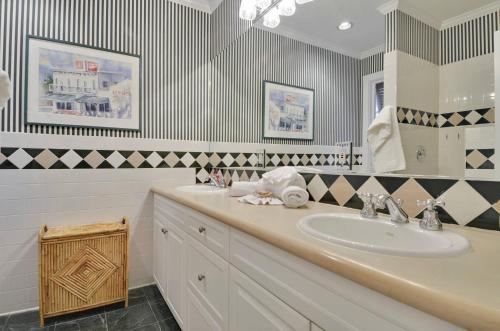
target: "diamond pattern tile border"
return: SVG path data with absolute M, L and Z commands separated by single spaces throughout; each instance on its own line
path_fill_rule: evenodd
M 488 108 L 468 110 L 463 111 L 439 114 L 435 114 L 431 112 L 427 112 L 422 110 L 418 110 L 405 107 L 397 107 L 397 116 L 399 123 L 440 128 L 443 127 L 468 126 L 468 125 L 487 124 L 495 123 L 494 114 L 494 108 Z
M 416 205 L 416 199 L 438 198 L 446 201 L 447 205 L 438 211 L 443 222 L 460 225 L 500 231 L 500 181 L 472 181 L 449 179 L 416 178 L 401 176 L 377 176 L 321 174 L 321 175 L 304 174 L 311 200 L 313 201 L 361 209 L 363 205 L 356 194 L 367 190 L 371 193 L 383 193 L 387 192 L 395 198 L 404 200 L 403 207 L 411 217 L 422 218 L 422 208 Z M 224 169 L 225 176 L 229 177 L 232 181 L 250 177 L 254 181 L 264 173 L 259 170 Z M 463 209 L 472 202 L 475 208 Z

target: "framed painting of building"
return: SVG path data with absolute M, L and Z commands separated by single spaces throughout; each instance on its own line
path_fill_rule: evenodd
M 314 134 L 314 90 L 301 87 L 282 84 L 268 81 L 263 81 L 263 138 L 273 138 L 303 140 L 313 140 Z
M 140 56 L 117 52 L 44 38 L 28 36 L 27 42 L 25 106 L 25 116 L 27 124 L 55 125 L 59 126 L 105 128 L 112 129 L 132 130 L 136 131 L 140 130 L 140 86 L 141 82 L 140 65 Z

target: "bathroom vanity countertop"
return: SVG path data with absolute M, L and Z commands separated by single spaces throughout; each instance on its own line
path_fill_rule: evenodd
M 469 240 L 472 247 L 470 251 L 460 256 L 450 257 L 429 258 L 392 256 L 354 249 L 321 241 L 302 233 L 297 227 L 296 222 L 305 216 L 317 213 L 345 212 L 360 213 L 356 210 L 322 203 L 311 202 L 299 209 L 290 209 L 283 206 L 257 206 L 240 203 L 226 193 L 205 194 L 201 193 L 187 193 L 159 186 L 155 186 L 152 191 L 209 216 L 301 258 L 401 302 L 465 328 L 475 330 L 500 330 L 500 232 L 490 231 L 444 224 L 444 228 L 461 234 Z

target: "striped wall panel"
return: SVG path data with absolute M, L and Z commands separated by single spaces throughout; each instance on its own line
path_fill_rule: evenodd
M 227 142 L 334 145 L 336 141 L 344 141 L 353 140 L 355 145 L 359 145 L 361 138 L 361 61 L 356 59 L 259 29 L 251 29 L 222 53 L 212 61 L 212 77 L 213 141 Z M 280 82 L 315 89 L 315 118 L 314 141 L 293 141 L 278 139 L 262 139 L 262 83 L 265 80 Z
M 489 54 L 494 52 L 494 32 L 499 29 L 500 11 L 497 11 L 462 23 L 442 30 L 440 33 L 440 64 L 444 65 L 483 55 Z
M 209 15 L 205 13 L 165 0 L 21 0 L 0 0 L 0 67 L 9 73 L 14 83 L 14 95 L 3 113 L 1 130 L 11 132 L 44 133 L 67 135 L 126 137 L 168 139 L 207 140 L 209 136 L 207 104 L 208 100 L 209 62 Z M 118 130 L 83 128 L 69 128 L 32 125 L 26 126 L 24 122 L 24 62 L 27 34 L 57 39 L 141 55 L 143 80 L 142 88 L 141 121 L 141 131 L 136 133 Z
M 383 71 L 384 67 L 384 52 L 379 52 L 381 53 L 374 54 L 370 56 L 366 57 L 361 60 L 361 70 L 362 76 L 363 76 L 375 73 L 381 71 Z
M 210 18 L 210 40 L 211 38 L 210 53 L 212 59 L 221 52 L 232 42 L 251 28 L 252 24 L 251 22 L 243 20 L 239 18 L 239 12 L 240 0 L 223 0 L 221 3 L 212 14 Z
M 436 29 L 399 10 L 395 10 L 385 15 L 386 53 L 398 50 L 439 65 L 439 31 Z

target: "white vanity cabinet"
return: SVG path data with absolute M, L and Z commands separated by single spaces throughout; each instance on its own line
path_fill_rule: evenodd
M 154 279 L 181 328 L 188 331 L 228 330 L 233 331 L 310 331 L 333 330 L 433 330 L 437 331 L 452 330 L 464 330 L 447 322 L 401 303 L 297 257 L 285 251 L 155 193 L 154 230 Z

